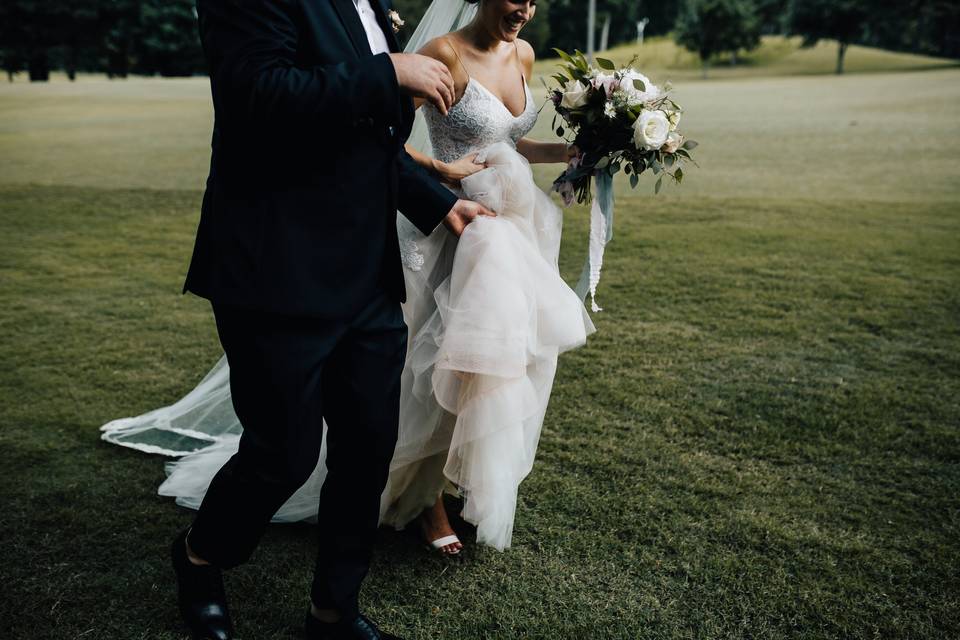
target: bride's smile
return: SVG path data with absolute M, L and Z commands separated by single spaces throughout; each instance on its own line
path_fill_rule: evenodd
M 524 26 L 533 18 L 536 11 L 536 2 L 532 0 L 481 0 L 480 5 L 480 21 L 493 39 L 508 42 L 512 42 L 516 40 Z

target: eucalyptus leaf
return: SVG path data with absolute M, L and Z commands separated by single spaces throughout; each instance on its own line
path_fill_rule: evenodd
M 645 92 L 646 90 L 646 86 L 644 82 L 642 80 L 638 79 L 634 79 L 633 82 L 634 86 L 637 90 L 641 92 Z
M 686 140 L 681 146 L 681 148 L 690 151 L 694 149 L 698 146 L 698 143 L 692 140 Z
M 665 164 L 667 168 L 671 168 L 676 160 L 672 154 L 667 154 L 664 160 L 664 164 Z
M 684 174 L 683 173 L 682 169 L 678 167 L 674 173 L 674 177 L 676 180 L 678 184 L 682 182 Z
M 608 59 L 598 57 L 594 59 L 599 67 L 603 69 L 612 71 L 616 69 L 616 64 Z
M 631 188 L 636 188 L 638 184 L 639 180 L 639 176 L 635 173 L 630 175 L 630 182 Z
M 661 190 L 663 178 L 664 177 L 660 176 L 655 184 L 655 194 L 659 194 L 660 189 Z
M 573 61 L 578 68 L 585 73 L 589 71 L 589 65 L 586 58 L 585 54 L 579 50 L 575 50 L 575 56 Z

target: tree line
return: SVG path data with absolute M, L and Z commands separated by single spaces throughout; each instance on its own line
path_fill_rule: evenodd
M 31 81 L 47 80 L 52 69 L 64 70 L 72 80 L 78 71 L 106 73 L 110 77 L 123 78 L 130 74 L 173 76 L 186 76 L 207 72 L 198 37 L 194 0 L 4 0 L 0 5 L 0 62 L 8 75 L 27 70 Z
M 678 42 L 699 54 L 706 67 L 715 56 L 754 48 L 763 34 L 800 34 L 809 45 L 824 37 L 839 41 L 838 71 L 842 71 L 844 54 L 849 44 L 863 44 L 954 58 L 960 57 L 960 0 L 597 0 L 597 30 L 606 32 L 609 47 L 636 39 L 638 22 L 646 18 L 645 36 L 673 33 Z M 203 74 L 206 70 L 197 35 L 194 0 L 4 0 L 0 5 L 0 64 L 9 75 L 27 70 L 31 80 L 46 81 L 52 68 L 65 71 L 72 79 L 78 71 L 106 73 L 110 77 L 125 77 L 129 74 L 176 76 Z M 538 0 L 536 17 L 523 33 L 541 55 L 551 55 L 551 47 L 586 49 L 587 0 Z M 407 24 L 400 37 L 409 37 L 431 0 L 392 0 Z
M 686 0 L 680 6 L 674 29 L 674 36 L 677 42 L 700 57 L 705 75 L 712 59 L 719 54 L 728 53 L 734 62 L 739 51 L 748 51 L 758 46 L 763 33 L 778 33 L 801 36 L 805 46 L 811 46 L 823 38 L 837 41 L 836 73 L 843 73 L 846 50 L 852 44 L 861 44 L 888 49 L 952 58 L 960 58 L 960 0 Z

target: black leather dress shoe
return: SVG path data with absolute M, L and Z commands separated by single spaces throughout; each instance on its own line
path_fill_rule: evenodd
M 227 606 L 221 571 L 212 565 L 199 566 L 191 563 L 187 556 L 185 540 L 187 532 L 185 531 L 177 537 L 172 546 L 172 560 L 178 583 L 178 602 L 181 615 L 192 633 L 195 640 L 232 640 L 234 636 L 233 627 Z
M 352 620 L 342 620 L 336 623 L 326 623 L 319 620 L 308 611 L 306 617 L 306 639 L 311 640 L 403 640 L 399 637 L 379 630 L 373 622 L 361 615 Z

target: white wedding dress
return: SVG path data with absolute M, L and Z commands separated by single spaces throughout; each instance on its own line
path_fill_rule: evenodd
M 463 518 L 477 526 L 477 540 L 501 550 L 510 545 L 519 484 L 531 472 L 560 352 L 582 345 L 594 328 L 581 300 L 560 277 L 557 262 L 561 236 L 562 213 L 534 183 L 528 162 L 515 151 L 516 142 L 533 128 L 539 112 L 527 86 L 526 107 L 518 117 L 478 81 L 470 80 L 460 101 L 443 117 L 431 106 L 423 107 L 435 156 L 446 163 L 479 150 L 489 167 L 463 180 L 461 196 L 481 202 L 497 212 L 498 218 L 477 218 L 458 239 L 441 227 L 426 238 L 401 215 L 398 220 L 408 298 L 402 309 L 411 334 L 402 381 L 399 438 L 381 508 L 381 523 L 403 528 L 446 489 L 458 491 L 464 498 Z M 158 492 L 190 508 L 198 508 L 212 477 L 236 450 L 241 428 L 231 406 L 228 366 L 223 358 L 194 390 L 174 405 L 138 417 L 114 421 L 103 427 L 103 439 L 144 451 L 183 456 L 166 466 L 168 477 Z M 325 469 L 325 447 L 312 478 L 276 512 L 275 521 L 315 520 Z

